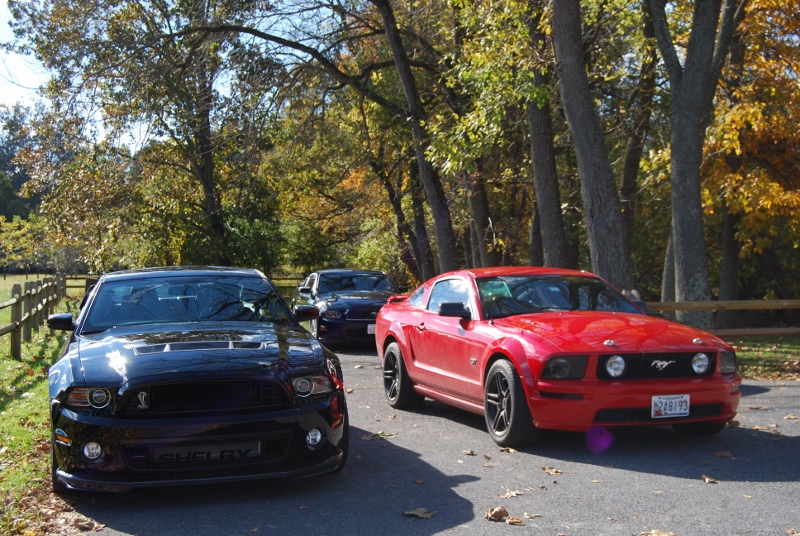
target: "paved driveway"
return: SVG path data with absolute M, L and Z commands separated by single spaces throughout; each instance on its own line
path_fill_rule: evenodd
M 582 434 L 550 433 L 540 445 L 521 452 L 502 452 L 487 435 L 482 418 L 429 401 L 417 412 L 394 411 L 384 402 L 381 373 L 375 352 L 341 352 L 351 418 L 352 446 L 348 465 L 341 474 L 294 483 L 269 482 L 147 490 L 124 494 L 75 494 L 77 511 L 106 525 L 103 534 L 180 535 L 232 534 L 355 534 L 416 535 L 435 534 L 638 535 L 658 530 L 682 535 L 784 535 L 800 528 L 800 418 L 800 386 L 800 382 L 746 382 L 737 426 L 708 439 L 677 436 L 669 427 L 616 432 L 612 446 L 600 456 L 589 452 Z M 523 527 L 484 520 L 487 509 L 501 505 L 525 523 Z M 422 508 L 435 513 L 428 519 L 403 516 L 402 512 Z

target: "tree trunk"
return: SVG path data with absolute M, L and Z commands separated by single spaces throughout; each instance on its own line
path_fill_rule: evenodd
M 675 302 L 675 267 L 673 241 L 671 231 L 670 231 L 665 255 L 664 266 L 662 274 L 661 299 L 662 302 Z M 675 312 L 666 310 L 665 314 L 675 319 Z
M 554 135 L 549 101 L 543 102 L 532 101 L 528 105 L 529 135 L 534 187 L 536 199 L 533 209 L 532 221 L 536 221 L 541 234 L 538 241 L 543 257 L 543 265 L 550 267 L 567 267 L 569 263 L 568 249 L 562 212 L 554 145 Z M 539 28 L 540 16 L 535 15 L 530 18 L 529 26 L 531 37 L 531 46 L 535 54 L 542 54 L 547 47 L 546 37 Z M 551 83 L 551 75 L 549 69 L 545 71 L 537 68 L 534 72 L 534 78 L 537 88 L 548 88 Z M 540 13 L 542 8 L 537 1 L 531 1 L 531 13 Z
M 423 282 L 433 277 L 436 273 L 435 266 L 429 239 L 425 222 L 424 209 L 422 195 L 422 186 L 420 183 L 418 168 L 415 161 L 411 163 L 410 170 L 411 175 L 410 186 L 414 219 L 414 228 L 417 239 L 419 254 L 418 260 Z
M 478 248 L 480 263 L 473 266 L 495 266 L 499 264 L 499 257 L 495 247 L 488 200 L 484 180 L 484 164 L 480 158 L 477 163 L 477 170 L 474 174 L 463 173 L 465 185 L 468 197 L 472 224 L 474 224 L 475 234 L 473 238 L 472 248 Z
M 744 15 L 745 0 L 737 7 L 737 0 L 725 0 L 720 24 L 721 0 L 695 1 L 690 35 L 687 46 L 679 54 L 674 45 L 667 19 L 665 0 L 650 0 L 657 43 L 667 70 L 671 92 L 670 175 L 672 190 L 672 232 L 675 262 L 676 301 L 702 301 L 710 299 L 710 293 L 703 228 L 700 167 L 702 161 L 705 130 L 712 112 L 713 98 L 722 65 L 727 53 L 735 27 Z M 703 328 L 711 328 L 711 313 L 707 311 L 679 311 L 677 317 L 684 323 Z M 685 64 L 681 65 L 681 57 L 685 58 Z
M 457 269 L 456 239 L 447 202 L 439 176 L 427 158 L 428 136 L 423 125 L 426 119 L 426 112 L 422 103 L 391 5 L 388 0 L 371 0 L 381 14 L 388 43 L 393 55 L 399 78 L 405 95 L 408 108 L 408 117 L 412 130 L 416 156 L 419 166 L 420 175 L 423 183 L 434 220 L 439 258 L 439 269 L 443 272 Z
M 544 266 L 544 255 L 542 239 L 542 234 L 538 209 L 535 201 L 534 200 L 530 227 L 529 228 L 529 262 L 531 266 Z
M 559 0 L 553 3 L 552 24 L 559 78 L 559 88 L 575 148 L 581 182 L 581 190 L 592 265 L 595 272 L 620 289 L 634 289 L 634 280 L 630 260 L 625 251 L 619 199 L 605 144 L 603 133 L 591 93 L 585 69 L 581 35 L 580 0 Z
M 650 46 L 654 33 L 648 0 L 642 0 L 643 22 L 643 33 L 647 40 L 646 56 L 641 66 L 639 80 L 632 97 L 633 103 L 633 121 L 629 134 L 625 153 L 623 159 L 623 167 L 620 185 L 620 195 L 622 211 L 623 231 L 627 255 L 630 257 L 632 253 L 635 218 L 635 202 L 638 189 L 638 176 L 645 140 L 649 131 L 653 97 L 655 88 L 655 73 L 658 60 L 655 46 Z

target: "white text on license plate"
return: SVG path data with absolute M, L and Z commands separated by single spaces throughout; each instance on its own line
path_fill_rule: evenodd
M 375 334 L 376 330 L 376 325 L 374 324 L 368 324 L 367 327 L 367 333 L 370 334 Z
M 651 418 L 678 417 L 689 416 L 690 404 L 690 396 L 687 394 L 685 395 L 653 396 L 651 403 Z

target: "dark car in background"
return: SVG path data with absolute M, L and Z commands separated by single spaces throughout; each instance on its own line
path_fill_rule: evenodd
M 326 269 L 311 273 L 294 291 L 292 302 L 294 306 L 303 305 L 314 305 L 319 311 L 319 317 L 310 321 L 310 332 L 324 344 L 332 346 L 339 346 L 361 344 L 375 344 L 375 320 L 379 311 L 390 296 L 406 291 L 408 287 L 399 287 L 393 283 L 385 273 L 380 271 L 351 269 Z
M 49 328 L 73 331 L 58 362 L 51 367 L 49 375 L 50 410 L 52 422 L 52 486 L 57 493 L 73 489 L 120 491 L 143 487 L 271 478 L 301 478 L 340 470 L 346 462 L 349 441 L 347 409 L 339 360 L 297 323 L 319 315 L 315 307 L 299 306 L 293 314 L 267 278 L 257 270 L 226 268 L 157 268 L 110 273 L 102 276 L 87 296 L 76 319 L 70 314 L 50 315 Z

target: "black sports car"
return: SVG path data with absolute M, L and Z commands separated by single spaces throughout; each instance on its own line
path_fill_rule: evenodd
M 49 375 L 52 427 L 52 484 L 55 492 L 77 489 L 123 491 L 141 487 L 267 478 L 298 478 L 339 471 L 346 462 L 349 441 L 347 409 L 339 360 L 297 323 L 317 318 L 318 310 L 311 306 L 296 307 L 294 316 L 268 279 L 257 270 L 226 268 L 183 268 L 175 267 L 116 272 L 103 275 L 87 296 L 76 320 L 69 314 L 50 315 L 49 328 L 74 331 L 59 361 L 51 367 Z
M 295 290 L 292 301 L 294 305 L 307 304 L 317 306 L 320 318 L 310 321 L 310 331 L 323 343 L 330 346 L 341 346 L 351 344 L 375 344 L 375 321 L 378 312 L 390 296 L 407 291 L 407 287 L 398 287 L 381 271 L 347 269 L 326 269 L 311 273 Z

